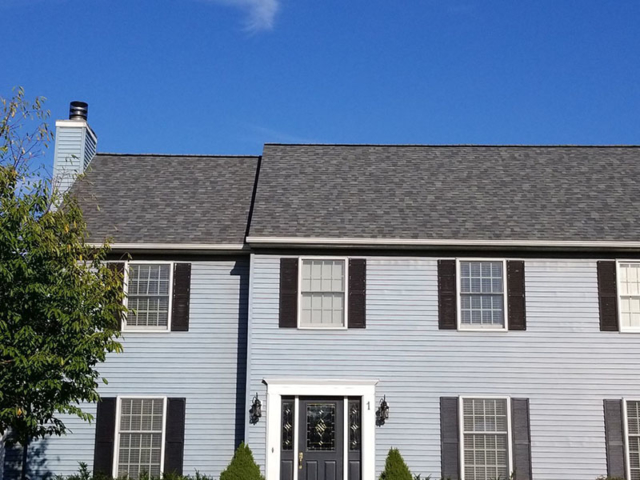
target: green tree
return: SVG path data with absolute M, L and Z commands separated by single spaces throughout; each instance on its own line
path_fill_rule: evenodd
M 243 442 L 236 450 L 232 459 L 228 467 L 220 474 L 220 480 L 264 480 L 264 477 L 261 475 L 259 467 L 255 462 L 250 448 Z
M 380 477 L 380 480 L 413 480 L 412 475 L 398 449 L 394 448 L 391 448 L 388 453 L 385 464 L 385 468 Z
M 75 415 L 86 421 L 92 421 L 92 416 L 81 409 L 80 402 L 94 402 L 99 399 L 97 388 L 101 377 L 96 368 L 109 352 L 120 352 L 122 346 L 117 342 L 119 320 L 124 310 L 121 275 L 103 264 L 110 247 L 95 248 L 85 242 L 87 235 L 80 208 L 69 195 L 58 196 L 43 168 L 34 165 L 52 138 L 46 123 L 49 113 L 43 109 L 43 97 L 31 102 L 26 100 L 22 89 L 16 89 L 10 99 L 1 97 L 0 126 L 0 432 L 10 431 L 8 444 L 19 443 L 22 447 L 22 479 L 27 478 L 28 446 L 34 440 L 67 432 L 61 414 Z

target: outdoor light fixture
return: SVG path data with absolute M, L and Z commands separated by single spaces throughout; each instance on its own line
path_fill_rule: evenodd
M 377 420 L 376 422 L 378 426 L 384 425 L 386 421 L 389 417 L 389 406 L 386 400 L 386 396 L 384 396 L 380 403 L 378 410 L 376 412 L 376 416 Z
M 262 415 L 262 405 L 257 392 L 253 399 L 252 405 L 249 412 L 251 417 L 251 423 L 256 424 Z

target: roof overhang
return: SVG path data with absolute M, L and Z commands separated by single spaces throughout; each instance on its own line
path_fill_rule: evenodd
M 327 238 L 267 237 L 249 236 L 246 241 L 251 247 L 262 248 L 330 248 L 413 249 L 444 249 L 517 250 L 590 251 L 640 251 L 640 241 L 568 241 L 546 240 L 492 240 L 426 239 L 370 238 Z
M 192 244 L 170 243 L 112 243 L 110 246 L 112 252 L 119 253 L 131 252 L 138 253 L 188 253 L 211 254 L 238 254 L 249 249 L 246 244 Z M 100 247 L 103 245 L 95 242 L 88 245 L 95 247 Z

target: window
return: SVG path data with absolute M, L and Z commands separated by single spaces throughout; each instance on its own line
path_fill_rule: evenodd
M 510 407 L 508 398 L 461 398 L 460 410 L 462 414 L 461 430 L 462 458 L 462 467 L 463 480 L 476 480 L 505 479 L 509 478 L 511 461 L 510 456 L 510 418 L 509 413 Z
M 171 301 L 172 263 L 129 263 L 127 270 L 127 306 L 129 310 L 124 327 L 125 330 L 158 330 L 165 331 L 169 330 Z
M 127 476 L 132 479 L 138 479 L 141 474 L 145 472 L 152 476 L 160 476 L 162 471 L 164 436 L 164 422 L 166 398 L 120 398 L 117 434 L 116 476 Z
M 505 279 L 505 261 L 494 261 L 460 260 L 459 265 L 459 329 L 506 329 Z
M 346 328 L 346 321 L 346 261 L 342 259 L 301 259 L 301 269 L 300 287 L 301 297 L 299 317 L 299 328 Z
M 626 421 L 626 444 L 628 459 L 628 476 L 629 480 L 640 480 L 640 401 L 629 401 L 625 401 Z
M 640 263 L 628 262 L 618 262 L 618 280 L 620 327 L 621 330 L 640 330 Z

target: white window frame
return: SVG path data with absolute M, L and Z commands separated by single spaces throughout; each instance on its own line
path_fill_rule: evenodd
M 508 321 L 508 300 L 507 271 L 507 260 L 503 258 L 456 258 L 456 292 L 457 326 L 457 331 L 474 332 L 508 332 L 509 328 Z M 468 326 L 462 323 L 461 306 L 461 262 L 501 262 L 503 273 L 503 304 L 504 326 L 499 328 L 495 327 L 480 327 Z
M 622 313 L 621 308 L 622 304 L 621 299 L 622 296 L 621 291 L 621 277 L 620 270 L 621 272 L 620 263 L 629 263 L 640 264 L 640 260 L 636 259 L 634 260 L 616 259 L 616 300 L 618 323 L 619 333 L 640 333 L 640 327 L 629 327 L 623 326 L 622 321 Z
M 464 400 L 471 400 L 476 399 L 485 400 L 506 400 L 507 404 L 507 439 L 508 461 L 507 469 L 510 476 L 513 471 L 513 455 L 512 438 L 511 397 L 507 396 L 483 395 L 476 395 L 472 396 L 458 396 L 458 419 L 459 433 L 458 431 L 460 449 L 459 447 L 460 475 L 460 480 L 465 480 L 465 469 L 464 452 L 465 448 L 464 439 L 464 412 L 463 410 Z
M 161 447 L 160 470 L 160 477 L 164 472 L 165 447 L 166 435 L 167 408 L 168 396 L 149 395 L 120 395 L 116 397 L 116 410 L 115 433 L 112 474 L 113 478 L 118 478 L 119 453 L 120 445 L 121 403 L 122 399 L 133 399 L 137 400 L 158 399 L 163 401 L 163 413 L 162 426 Z
M 121 326 L 121 331 L 128 333 L 171 333 L 172 313 L 173 287 L 174 263 L 176 262 L 168 261 L 152 261 L 137 260 L 135 261 L 128 261 L 124 262 L 124 285 L 123 285 L 125 296 L 123 303 L 127 310 L 123 316 Z M 153 265 L 166 264 L 170 265 L 169 284 L 168 318 L 167 328 L 146 328 L 138 326 L 130 327 L 127 326 L 128 304 L 128 291 L 129 269 L 129 265 L 147 265 L 149 264 Z
M 319 330 L 323 331 L 340 330 L 348 330 L 348 298 L 349 276 L 349 257 L 334 257 L 312 256 L 298 257 L 298 283 L 297 287 L 298 292 L 297 299 L 297 329 L 302 330 Z M 342 326 L 323 327 L 311 326 L 306 326 L 301 324 L 302 308 L 302 265 L 304 260 L 318 260 L 339 261 L 343 261 L 345 266 L 344 269 L 344 325 Z

